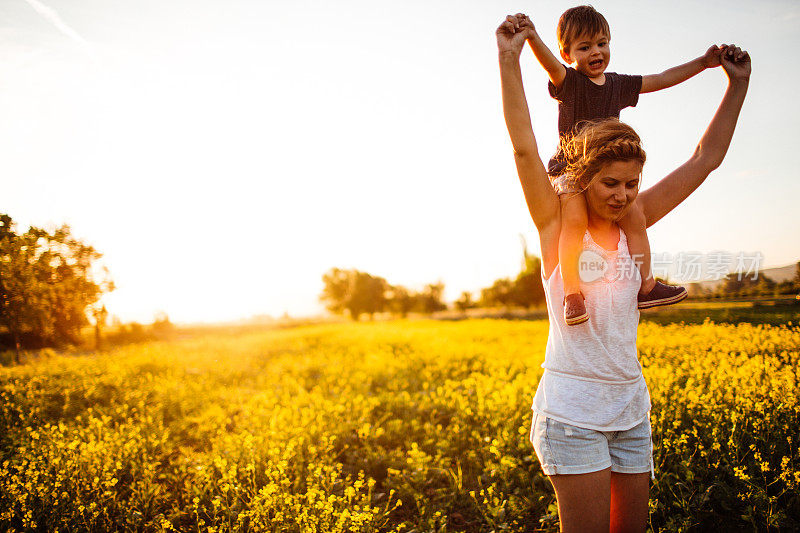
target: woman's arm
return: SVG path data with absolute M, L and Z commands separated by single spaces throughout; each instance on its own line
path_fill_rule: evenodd
M 729 79 L 729 84 L 719 107 L 691 158 L 685 163 L 654 185 L 641 193 L 637 199 L 647 220 L 648 227 L 654 224 L 678 205 L 696 189 L 714 169 L 720 166 L 727 152 L 748 87 L 751 68 L 749 55 L 732 44 L 726 48 L 722 55 L 722 65 Z
M 515 160 L 520 180 L 529 211 L 540 234 L 558 225 L 560 211 L 558 198 L 550 183 L 545 168 L 539 155 L 524 91 L 519 61 L 520 53 L 531 31 L 521 23 L 521 18 L 509 16 L 496 32 L 498 44 L 504 116 L 514 150 Z M 546 245 L 542 242 L 543 251 Z

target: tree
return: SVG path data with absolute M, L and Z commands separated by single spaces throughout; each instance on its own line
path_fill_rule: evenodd
M 459 299 L 454 303 L 456 307 L 459 311 L 463 312 L 469 309 L 477 307 L 477 303 L 473 302 L 472 298 L 472 294 L 468 291 L 463 291 Z
M 15 359 L 18 363 L 21 344 L 21 335 L 25 324 L 33 324 L 41 321 L 39 313 L 35 312 L 35 307 L 25 304 L 25 284 L 33 281 L 32 267 L 30 267 L 32 248 L 23 239 L 15 234 L 13 230 L 13 222 L 10 216 L 3 213 L 0 217 L 0 323 L 6 327 L 12 338 L 15 351 Z
M 102 331 L 105 327 L 107 322 L 108 312 L 106 309 L 105 305 L 96 305 L 92 307 L 91 312 L 95 322 L 95 350 L 103 350 Z
M 413 310 L 417 302 L 417 296 L 403 286 L 399 285 L 394 286 L 390 286 L 387 296 L 387 308 L 393 313 L 398 315 L 402 318 L 405 318 L 409 312 Z
M 438 311 L 446 310 L 447 306 L 442 300 L 444 288 L 444 284 L 440 281 L 439 283 L 426 285 L 424 290 L 419 294 L 416 307 L 418 311 L 427 314 L 431 314 Z
M 354 269 L 348 270 L 334 268 L 323 275 L 324 288 L 319 300 L 327 303 L 326 307 L 329 311 L 339 314 L 348 311 L 352 319 L 357 321 L 361 314 L 368 313 L 372 319 L 375 312 L 381 312 L 386 308 L 387 302 L 386 293 L 389 287 L 385 279 L 368 274 Z
M 508 278 L 504 278 L 495 281 L 492 286 L 481 290 L 481 305 L 484 307 L 492 307 L 499 306 L 506 307 L 513 302 L 513 296 L 514 283 Z
M 169 337 L 174 333 L 176 328 L 174 324 L 171 322 L 167 313 L 163 311 L 160 311 L 155 314 L 151 329 L 154 335 L 160 339 Z
M 782 282 L 777 284 L 773 293 L 775 296 L 788 295 L 793 295 L 799 291 L 798 286 L 796 282 L 792 279 Z
M 519 274 L 514 282 L 511 297 L 512 304 L 528 309 L 545 301 L 541 275 L 538 270 L 534 272 L 523 272 Z
M 772 279 L 764 275 L 760 275 L 757 280 L 756 284 L 752 289 L 752 295 L 772 295 L 774 292 L 778 284 Z
M 523 254 L 521 270 L 514 280 L 504 278 L 496 280 L 492 286 L 481 290 L 480 305 L 484 307 L 493 307 L 498 306 L 507 307 L 511 305 L 523 307 L 527 309 L 535 305 L 541 304 L 545 299 L 544 289 L 542 284 L 541 271 L 541 260 L 536 256 L 529 253 L 524 236 L 520 235 L 522 242 Z
M 346 310 L 349 296 L 351 271 L 342 270 L 337 268 L 333 268 L 322 276 L 324 287 L 319 299 L 326 304 L 326 308 L 333 313 L 340 314 Z
M 521 236 L 523 247 L 523 257 L 522 270 L 518 275 L 514 282 L 511 299 L 514 304 L 523 307 L 527 309 L 535 305 L 541 304 L 545 300 L 545 296 L 541 274 L 541 260 L 536 256 L 528 253 L 526 241 L 522 235 Z
M 358 320 L 361 313 L 366 313 L 370 315 L 370 319 L 373 319 L 375 313 L 384 311 L 386 307 L 386 294 L 388 287 L 386 280 L 380 277 L 375 277 L 367 273 L 361 272 L 356 272 L 354 284 L 352 290 L 348 308 L 354 320 Z
M 79 343 L 81 327 L 88 324 L 87 309 L 98 300 L 102 293 L 114 289 L 106 269 L 102 279 L 95 279 L 93 272 L 94 262 L 102 256 L 93 248 L 72 237 L 69 226 L 64 225 L 51 232 L 32 226 L 25 233 L 17 234 L 11 217 L 0 213 L 0 324 L 9 331 L 18 362 L 21 345 L 56 346 Z
M 720 287 L 719 291 L 722 295 L 726 295 L 731 297 L 736 296 L 746 287 L 748 281 L 746 277 L 743 277 L 736 273 L 731 273 L 726 275 L 723 282 Z
M 755 296 L 763 294 L 772 294 L 778 285 L 773 280 L 762 274 L 757 274 L 755 280 L 751 274 L 743 275 L 740 273 L 730 273 L 725 278 L 723 283 L 716 293 L 723 297 L 740 297 Z
M 800 291 L 800 261 L 798 261 L 796 265 L 796 271 L 794 281 L 797 289 Z

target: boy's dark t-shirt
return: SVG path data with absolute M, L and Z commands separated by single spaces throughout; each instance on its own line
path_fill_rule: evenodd
M 603 119 L 613 117 L 619 118 L 621 109 L 637 104 L 642 84 L 642 75 L 624 75 L 611 72 L 605 73 L 605 84 L 597 85 L 588 78 L 571 67 L 566 67 L 566 76 L 558 91 L 551 82 L 547 82 L 550 95 L 559 102 L 558 129 L 560 138 L 573 133 L 577 125 L 583 121 Z M 566 164 L 557 152 L 548 164 L 548 173 L 552 176 L 560 174 Z

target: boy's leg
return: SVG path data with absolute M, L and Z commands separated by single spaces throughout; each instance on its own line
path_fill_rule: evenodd
M 565 295 L 576 293 L 580 292 L 579 261 L 583 238 L 587 229 L 588 222 L 585 198 L 583 194 L 560 194 L 562 220 L 559 241 L 559 260 L 564 286 Z
M 565 303 L 565 320 L 568 325 L 575 325 L 585 322 L 589 318 L 580 292 L 579 261 L 583 238 L 587 229 L 588 221 L 587 209 L 584 194 L 560 194 L 562 220 L 559 241 L 559 262 L 564 285 Z
M 655 287 L 655 281 L 652 275 L 651 266 L 651 254 L 648 236 L 646 230 L 646 218 L 639 205 L 638 202 L 634 201 L 625 216 L 619 221 L 619 225 L 626 234 L 630 256 L 634 261 L 639 270 L 642 281 L 640 292 L 642 294 L 647 294 Z
M 642 279 L 642 283 L 638 297 L 638 308 L 641 309 L 674 304 L 686 298 L 689 294 L 684 287 L 669 285 L 660 282 L 656 282 L 652 275 L 651 268 L 651 258 L 649 242 L 646 231 L 646 219 L 638 203 L 634 201 L 625 217 L 618 222 L 627 236 L 630 255 L 636 263 Z

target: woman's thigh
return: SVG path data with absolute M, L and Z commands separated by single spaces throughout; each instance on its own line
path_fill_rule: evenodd
M 610 526 L 609 531 L 613 533 L 632 532 L 640 533 L 646 531 L 649 512 L 649 473 L 629 474 L 611 472 L 610 487 L 611 498 L 610 503 Z
M 561 528 L 562 532 L 642 533 L 646 531 L 649 508 L 649 474 L 624 474 L 613 472 L 608 468 L 602 471 L 585 474 L 569 474 L 548 476 L 556 492 Z
M 549 478 L 556 492 L 560 523 L 562 532 L 597 532 L 608 533 L 610 524 L 611 496 L 611 472 L 610 467 L 600 471 L 583 474 L 574 474 L 552 475 Z

